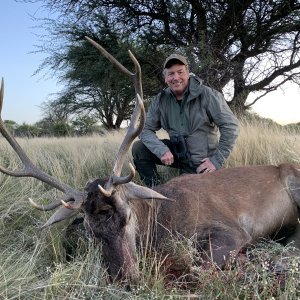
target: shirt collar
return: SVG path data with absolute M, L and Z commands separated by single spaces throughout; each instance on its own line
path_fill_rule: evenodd
M 189 82 L 187 86 L 187 87 L 184 92 L 183 97 L 181 100 L 186 100 L 188 96 L 189 92 Z M 176 96 L 170 88 L 169 89 L 170 94 L 177 102 Z

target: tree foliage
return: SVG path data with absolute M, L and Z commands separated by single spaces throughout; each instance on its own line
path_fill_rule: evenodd
M 72 122 L 72 127 L 74 131 L 77 135 L 86 135 L 96 133 L 96 132 L 101 133 L 103 132 L 100 127 L 101 126 L 97 125 L 97 119 L 87 115 L 82 115 L 84 116 L 79 116 L 74 120 Z
M 39 136 L 39 129 L 36 125 L 32 125 L 24 123 L 16 127 L 13 133 L 13 134 L 19 137 L 25 137 L 30 138 Z
M 87 22 L 77 22 L 70 30 L 66 24 L 65 26 L 51 23 L 52 28 L 58 36 L 65 36 L 69 42 L 65 47 L 57 47 L 54 41 L 49 48 L 52 56 L 43 63 L 50 67 L 66 84 L 65 90 L 58 94 L 56 99 L 44 103 L 41 107 L 44 113 L 45 118 L 50 119 L 76 119 L 77 115 L 88 114 L 93 118 L 95 117 L 102 123 L 104 127 L 109 129 L 116 128 L 120 128 L 122 122 L 129 119 L 131 115 L 133 107 L 134 94 L 133 83 L 108 62 L 84 37 L 87 35 L 97 41 L 118 59 L 124 65 L 129 69 L 132 69 L 133 65 L 128 55 L 128 49 L 131 48 L 127 41 L 126 35 L 121 36 L 116 30 L 112 24 L 110 24 L 105 16 L 96 15 L 94 20 Z
M 294 0 L 176 0 L 136 0 L 43 0 L 46 8 L 59 14 L 61 18 L 57 19 L 50 24 L 51 36 L 55 38 L 60 34 L 67 48 L 67 55 L 63 56 L 61 52 L 56 52 L 46 47 L 50 54 L 49 61 L 53 68 L 72 62 L 71 52 L 88 50 L 82 46 L 83 36 L 89 35 L 104 43 L 110 37 L 109 48 L 114 53 L 124 53 L 124 47 L 135 48 L 144 72 L 144 86 L 147 96 L 157 92 L 158 86 L 162 84 L 161 67 L 166 55 L 176 51 L 186 54 L 189 58 L 192 71 L 198 75 L 210 86 L 220 90 L 231 83 L 233 88 L 230 104 L 236 112 L 243 112 L 267 93 L 275 90 L 287 81 L 293 81 L 299 84 L 300 66 L 299 48 L 300 14 L 300 0 Z M 88 64 L 90 50 L 83 55 L 85 62 L 73 61 L 74 72 L 69 73 L 70 83 L 78 72 L 82 72 L 82 64 Z M 252 103 L 246 103 L 247 97 L 251 92 L 261 92 Z M 92 84 L 94 94 L 101 93 L 95 97 L 102 97 L 103 86 L 98 85 L 96 90 Z M 91 89 L 91 80 L 83 82 L 78 88 Z M 104 71 L 94 64 L 93 73 Z M 108 85 L 114 78 L 106 77 Z M 81 47 L 72 48 L 80 41 Z M 107 92 L 111 93 L 114 86 L 110 86 Z M 105 106 L 101 103 L 102 110 Z
M 15 121 L 11 120 L 4 120 L 4 124 L 6 128 L 7 128 L 10 133 L 14 134 L 15 130 L 18 126 L 18 125 Z

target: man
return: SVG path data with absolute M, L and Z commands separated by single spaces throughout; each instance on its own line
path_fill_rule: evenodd
M 179 168 L 181 173 L 202 173 L 211 172 L 221 168 L 231 152 L 239 133 L 239 122 L 230 109 L 221 93 L 202 84 L 201 80 L 197 77 L 189 74 L 187 58 L 178 54 L 172 54 L 165 60 L 163 73 L 167 86 L 151 103 L 147 115 L 144 129 L 140 136 L 140 140 L 133 143 L 132 152 L 134 163 L 142 181 L 149 187 L 162 183 L 155 165 L 159 164 Z M 170 139 L 161 140 L 157 137 L 156 132 L 162 128 L 168 132 Z

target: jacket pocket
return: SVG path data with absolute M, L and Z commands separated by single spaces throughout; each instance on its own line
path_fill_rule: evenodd
M 192 133 L 194 134 L 188 136 L 186 140 L 187 142 L 188 151 L 190 152 L 191 156 L 192 162 L 197 165 L 200 164 L 201 160 L 206 157 L 208 156 L 208 152 L 209 148 L 208 143 L 207 133 L 203 132 L 199 132 L 195 133 Z

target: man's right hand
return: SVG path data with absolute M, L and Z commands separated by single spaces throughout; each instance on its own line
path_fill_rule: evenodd
M 196 170 L 196 173 L 200 174 L 201 173 L 206 173 L 211 172 L 216 170 L 216 168 L 212 162 L 211 162 L 209 158 L 205 158 L 201 160 L 201 163 Z
M 160 159 L 163 164 L 168 165 L 172 165 L 174 162 L 174 157 L 171 151 L 167 151 Z

